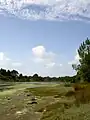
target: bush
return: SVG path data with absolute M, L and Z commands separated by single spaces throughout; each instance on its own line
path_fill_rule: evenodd
M 73 87 L 75 91 L 83 90 L 89 85 L 87 84 L 74 84 Z
M 75 99 L 77 104 L 90 102 L 90 84 L 76 84 L 75 86 L 74 84 L 75 95 Z

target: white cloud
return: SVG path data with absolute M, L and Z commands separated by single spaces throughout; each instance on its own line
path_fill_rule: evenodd
M 37 47 L 32 48 L 32 52 L 34 56 L 35 61 L 40 62 L 48 61 L 46 62 L 48 62 L 53 60 L 55 56 L 56 55 L 52 52 L 47 52 L 45 47 L 41 45 L 39 46 L 35 46 Z
M 0 0 L 0 14 L 8 15 L 12 16 L 10 15 L 13 15 L 23 19 L 36 20 L 40 19 L 49 20 L 60 20 L 58 21 L 65 20 L 77 20 L 90 21 L 90 0 Z
M 18 62 L 16 62 L 13 60 L 12 60 L 5 55 L 5 53 L 1 52 L 0 53 L 0 68 L 3 68 L 10 69 L 8 68 L 12 69 L 10 68 L 14 69 L 14 67 L 17 68 L 15 67 L 20 67 L 22 64 Z
M 34 48 L 32 48 L 32 50 L 33 54 L 37 57 L 39 58 L 43 58 L 45 54 L 45 50 L 44 46 L 38 46 Z
M 50 51 L 46 51 L 46 48 L 45 47 L 41 45 L 42 46 L 37 46 L 33 48 L 32 49 L 32 53 L 34 56 L 33 61 L 34 59 L 34 62 L 42 64 L 47 68 L 51 68 L 55 66 L 61 66 L 61 64 L 58 64 L 56 60 L 57 55 L 54 53 Z
M 0 66 L 2 66 L 8 64 L 10 62 L 10 58 L 9 58 L 6 56 L 5 55 L 3 52 L 0 52 Z
M 7 58 L 2 51 L 1 53 L 0 51 L 0 61 L 5 61 L 3 60 L 7 61 L 11 59 L 9 58 Z
M 4 53 L 2 52 L 0 52 L 0 60 L 1 62 L 4 58 Z
M 77 51 L 76 49 L 76 54 L 74 58 L 75 59 L 69 62 L 67 63 L 71 65 L 74 64 L 78 64 L 80 59 L 79 55 Z

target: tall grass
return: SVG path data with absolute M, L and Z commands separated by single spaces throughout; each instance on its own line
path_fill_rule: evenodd
M 74 86 L 75 94 L 76 103 L 85 103 L 90 102 L 90 84 L 78 84 Z

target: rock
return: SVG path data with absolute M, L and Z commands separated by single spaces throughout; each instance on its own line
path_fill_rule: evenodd
M 29 92 L 27 95 L 28 97 L 32 95 L 30 94 Z
M 29 101 L 28 100 L 27 105 L 31 104 L 31 101 Z
M 37 104 L 37 102 L 35 101 L 29 101 L 28 100 L 27 105 L 32 104 Z
M 54 98 L 59 98 L 61 96 L 59 95 L 55 95 Z
M 26 114 L 28 111 L 26 108 L 21 111 L 18 111 L 17 110 L 16 115 L 20 116 Z
M 17 107 L 14 105 L 12 105 L 11 109 L 15 109 Z
M 45 112 L 46 112 L 46 108 L 42 111 Z
M 39 112 L 46 112 L 46 108 L 42 108 L 37 111 Z
M 10 96 L 9 98 L 8 96 L 7 100 L 11 100 Z
M 65 98 L 65 96 L 61 96 L 61 98 Z
M 21 115 L 22 113 L 22 111 L 18 111 L 17 110 L 16 115 Z
M 31 104 L 37 104 L 37 102 L 36 101 L 32 101 Z
M 37 100 L 36 97 L 32 97 L 31 99 L 32 101 L 36 101 Z

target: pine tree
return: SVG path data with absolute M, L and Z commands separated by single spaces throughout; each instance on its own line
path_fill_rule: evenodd
M 80 80 L 86 81 L 90 82 L 90 41 L 87 37 L 87 41 L 86 39 L 80 46 L 78 50 L 79 58 L 80 56 L 79 63 L 78 65 L 75 64 L 71 66 L 77 71 L 77 77 L 81 79 Z

